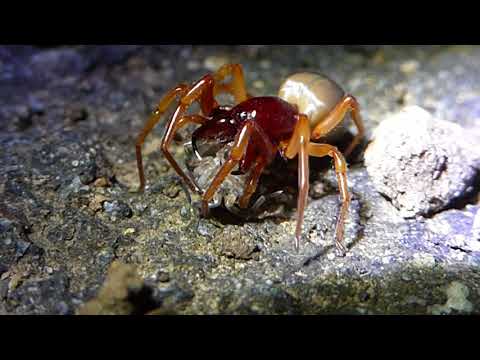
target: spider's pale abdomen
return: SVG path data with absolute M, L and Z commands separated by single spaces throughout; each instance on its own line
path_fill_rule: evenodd
M 287 78 L 280 88 L 278 96 L 291 104 L 295 104 L 298 108 L 299 112 L 307 115 L 310 121 L 310 126 L 312 129 L 321 122 L 324 117 L 338 104 L 345 94 L 344 90 L 335 82 L 324 75 L 313 73 L 308 73 L 307 72 L 294 74 Z

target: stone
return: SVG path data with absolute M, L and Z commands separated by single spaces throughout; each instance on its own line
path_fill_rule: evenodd
M 104 201 L 103 203 L 103 207 L 106 213 L 110 215 L 114 218 L 127 218 L 132 217 L 133 213 L 129 205 L 122 201 L 115 200 L 111 202 L 109 201 Z
M 139 311 L 136 307 L 135 298 L 143 292 L 147 293 L 143 280 L 138 274 L 135 266 L 116 261 L 111 264 L 108 270 L 107 278 L 97 296 L 86 303 L 79 309 L 78 314 L 83 315 L 117 315 L 122 314 L 124 315 L 133 314 Z
M 370 177 L 378 192 L 386 196 L 405 218 L 411 218 L 420 215 L 430 215 L 446 208 L 458 200 L 471 194 L 480 166 L 480 149 L 477 139 L 459 125 L 434 118 L 429 112 L 417 106 L 410 106 L 385 119 L 374 132 L 372 142 L 365 151 L 365 164 Z
M 446 289 L 447 301 L 444 305 L 435 305 L 431 307 L 431 311 L 433 315 L 445 314 L 449 314 L 453 311 L 464 313 L 468 314 L 472 312 L 473 308 L 472 303 L 468 299 L 470 292 L 467 286 L 457 281 L 452 281 Z

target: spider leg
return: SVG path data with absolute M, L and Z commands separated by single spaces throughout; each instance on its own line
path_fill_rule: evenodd
M 228 159 L 222 166 L 213 180 L 206 192 L 204 193 L 202 203 L 202 213 L 205 217 L 208 213 L 208 204 L 226 177 L 229 175 L 236 165 L 240 163 L 245 154 L 253 132 L 256 130 L 256 125 L 251 121 L 247 121 L 245 124 L 237 134 Z
M 204 124 L 207 120 L 205 117 L 199 115 L 187 116 L 183 115 L 195 101 L 199 101 L 202 113 L 206 115 L 210 113 L 218 105 L 213 96 L 214 78 L 210 75 L 206 75 L 191 87 L 185 95 L 180 99 L 180 103 L 168 124 L 162 141 L 161 148 L 162 152 L 179 176 L 181 176 L 193 192 L 201 193 L 202 191 L 192 178 L 187 175 L 180 167 L 168 149 L 178 129 L 188 123 Z
M 221 92 L 226 92 L 231 94 L 234 96 L 236 103 L 240 103 L 246 100 L 250 97 L 247 92 L 244 77 L 242 66 L 239 64 L 226 64 L 219 68 L 219 70 L 213 75 L 215 80 L 214 95 L 216 95 Z M 221 83 L 224 79 L 231 75 L 232 79 L 231 83 L 225 84 Z
M 266 166 L 275 158 L 277 147 L 271 141 L 265 131 L 255 122 L 251 122 L 254 129 L 252 136 L 252 140 L 255 141 L 258 146 L 263 146 L 263 156 L 258 156 L 255 160 L 254 166 L 249 175 L 248 179 L 246 180 L 244 192 L 239 200 L 239 206 L 242 208 L 247 208 L 251 197 L 255 193 L 260 176 Z
M 161 117 L 178 95 L 184 94 L 188 90 L 188 86 L 184 84 L 181 84 L 169 91 L 158 104 L 156 110 L 152 114 L 148 120 L 146 124 L 140 133 L 137 138 L 136 145 L 136 157 L 139 176 L 140 182 L 139 191 L 144 191 L 145 185 L 145 180 L 143 162 L 141 149 L 147 135 L 152 131 L 154 127 L 159 121 Z
M 250 200 L 251 196 L 255 193 L 258 183 L 260 177 L 263 170 L 267 164 L 264 157 L 258 157 L 253 168 L 250 173 L 248 179 L 246 180 L 244 192 L 243 193 L 239 200 L 239 204 L 240 208 L 244 209 L 248 207 Z
M 309 157 L 310 135 L 310 127 L 308 118 L 306 115 L 300 114 L 291 139 L 286 147 L 284 154 L 287 158 L 294 158 L 298 153 L 298 181 L 299 193 L 297 203 L 297 222 L 295 236 L 295 248 L 298 252 L 304 217 L 304 212 L 308 198 L 309 184 Z
M 344 152 L 347 157 L 359 143 L 364 135 L 365 132 L 362 118 L 360 114 L 359 105 L 356 99 L 350 95 L 346 95 L 324 119 L 316 126 L 312 132 L 312 139 L 316 140 L 326 135 L 336 127 L 344 118 L 347 112 L 351 111 L 353 120 L 358 132 L 357 133 L 348 147 Z
M 344 225 L 350 202 L 350 196 L 348 190 L 346 171 L 347 169 L 346 160 L 340 151 L 335 147 L 328 144 L 324 144 L 310 143 L 309 154 L 316 157 L 330 156 L 334 159 L 335 167 L 342 203 L 339 213 L 336 226 L 336 248 L 344 255 L 346 251 L 346 247 L 343 243 L 344 235 Z

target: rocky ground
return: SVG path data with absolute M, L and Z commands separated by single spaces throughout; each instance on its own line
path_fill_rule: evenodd
M 43 48 L 25 46 L 2 46 L 0 52 L 0 314 L 326 314 L 480 314 L 480 210 L 477 146 L 480 142 L 480 47 L 470 46 L 90 46 Z M 349 161 L 349 185 L 353 198 L 346 228 L 347 256 L 335 256 L 334 231 L 339 202 L 337 183 L 329 160 L 312 163 L 312 185 L 304 228 L 304 240 L 298 253 L 294 249 L 295 205 L 287 203 L 276 215 L 242 218 L 217 208 L 208 219 L 198 218 L 197 197 L 190 202 L 184 188 L 158 150 L 163 126 L 157 128 L 144 145 L 147 191 L 139 194 L 134 145 L 136 136 L 163 93 L 180 81 L 190 82 L 228 62 L 242 62 L 251 94 L 274 94 L 285 76 L 300 69 L 325 72 L 358 98 L 368 134 L 361 148 Z M 439 164 L 433 179 L 441 178 L 447 196 L 452 188 L 461 189 L 449 198 L 441 197 L 441 206 L 432 199 L 431 211 L 409 211 L 405 217 L 400 198 L 391 198 L 387 191 L 410 192 L 401 184 L 412 184 L 412 189 L 425 188 L 425 177 L 413 174 L 407 146 L 392 155 L 384 143 L 385 157 L 374 155 L 376 163 L 366 168 L 363 156 L 379 124 L 408 105 L 419 105 L 435 118 L 459 125 L 470 140 L 464 143 L 461 135 L 446 137 L 446 143 L 462 144 L 461 150 L 436 154 L 438 141 L 428 148 L 434 159 L 446 157 L 453 168 Z M 271 169 L 271 174 L 262 178 L 262 184 L 275 183 L 285 191 L 296 188 L 294 165 Z M 186 157 L 183 143 L 189 140 L 185 132 L 173 147 L 178 160 Z M 449 169 L 454 169 L 469 166 L 462 175 L 460 188 Z M 388 158 L 406 166 L 393 169 L 383 165 Z M 390 169 L 393 181 L 371 169 Z

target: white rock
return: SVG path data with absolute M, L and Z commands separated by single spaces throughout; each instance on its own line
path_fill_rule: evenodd
M 472 304 L 467 298 L 470 292 L 467 286 L 457 281 L 452 281 L 446 290 L 447 298 L 448 296 L 447 302 L 443 305 L 435 305 L 431 307 L 431 312 L 434 314 L 449 314 L 453 310 L 463 313 L 468 313 L 472 312 L 473 308 Z
M 444 208 L 457 198 L 464 195 L 473 182 L 477 172 L 480 168 L 480 152 L 479 139 L 474 138 L 468 131 L 456 124 L 434 118 L 430 113 L 418 106 L 409 106 L 385 119 L 375 130 L 373 134 L 373 140 L 365 152 L 365 164 L 370 177 L 377 190 L 388 197 L 404 218 L 410 218 L 420 215 L 431 214 Z

